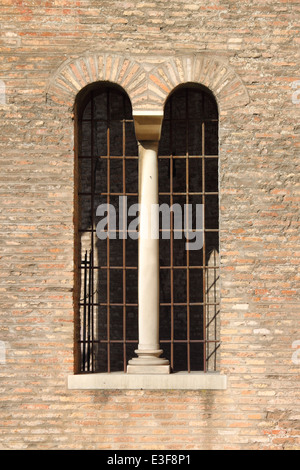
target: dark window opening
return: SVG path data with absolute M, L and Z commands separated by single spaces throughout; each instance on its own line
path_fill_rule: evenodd
M 80 315 L 80 372 L 109 372 L 126 370 L 128 360 L 133 357 L 138 344 L 137 288 L 138 284 L 138 276 L 137 241 L 119 239 L 118 225 L 116 239 L 99 240 L 95 231 L 100 218 L 96 216 L 97 207 L 101 204 L 111 204 L 116 208 L 118 221 L 119 196 L 128 196 L 128 204 L 138 203 L 138 153 L 130 100 L 125 92 L 117 87 L 109 86 L 102 86 L 97 89 L 91 90 L 86 97 L 78 117 L 79 148 L 78 163 L 79 180 L 78 195 L 79 217 L 81 292 L 79 305 Z
M 164 356 L 169 359 L 173 371 L 203 371 L 216 370 L 218 366 L 219 329 L 219 211 L 218 154 L 218 109 L 215 99 L 207 89 L 196 87 L 181 87 L 170 96 L 166 104 L 159 153 L 159 203 L 178 204 L 182 207 L 191 203 L 193 210 L 192 228 L 196 228 L 194 208 L 196 204 L 203 205 L 203 248 L 198 250 L 186 250 L 184 236 L 177 240 L 174 224 L 174 217 L 171 212 L 171 240 L 160 240 L 160 338 L 161 346 L 164 350 Z

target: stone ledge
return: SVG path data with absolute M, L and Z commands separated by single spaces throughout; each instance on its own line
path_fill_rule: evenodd
M 119 373 L 100 373 L 88 374 L 72 375 L 68 377 L 68 389 L 71 390 L 158 390 L 227 390 L 227 376 L 216 373 L 208 373 L 194 372 L 190 373 L 184 372 L 162 375 L 133 375 L 117 372 Z

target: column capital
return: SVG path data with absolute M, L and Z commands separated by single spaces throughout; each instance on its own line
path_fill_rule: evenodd
M 159 142 L 161 135 L 162 124 L 164 115 L 164 111 L 159 111 L 149 110 L 151 111 L 143 110 L 138 111 L 133 111 L 133 116 L 135 127 L 136 137 L 138 141 L 154 141 Z

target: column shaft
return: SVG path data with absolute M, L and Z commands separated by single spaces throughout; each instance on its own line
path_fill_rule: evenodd
M 159 238 L 153 235 L 158 232 L 153 229 L 153 223 L 157 224 L 159 220 L 151 220 L 151 214 L 154 215 L 152 209 L 153 205 L 158 204 L 158 142 L 145 141 L 139 144 L 139 192 L 140 214 L 139 259 L 139 273 L 138 277 L 139 299 L 139 345 L 136 354 L 139 356 L 129 361 L 127 373 L 170 373 L 169 361 L 160 357 L 163 351 L 160 349 L 159 342 Z

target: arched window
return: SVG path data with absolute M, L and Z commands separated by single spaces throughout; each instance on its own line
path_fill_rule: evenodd
M 130 101 L 126 93 L 119 87 L 107 84 L 101 84 L 85 90 L 78 96 L 77 103 L 78 165 L 78 231 L 79 237 L 78 256 L 81 262 L 78 267 L 80 272 L 80 297 L 79 301 L 80 321 L 78 326 L 79 362 L 78 368 L 80 372 L 108 372 L 124 370 L 137 345 L 137 274 L 138 256 L 137 241 L 130 238 L 120 240 L 119 211 L 127 209 L 122 204 L 122 197 L 126 195 L 128 206 L 138 201 L 138 153 Z M 116 209 L 116 234 L 100 240 L 96 232 L 98 222 L 97 207 L 109 204 Z
M 105 83 L 86 88 L 78 95 L 76 117 L 77 128 L 78 196 L 78 247 L 77 251 L 80 291 L 77 335 L 78 353 L 78 372 L 101 372 L 126 371 L 129 358 L 133 357 L 138 345 L 138 252 L 137 239 L 122 231 L 121 217 L 127 218 L 126 228 L 131 224 L 127 209 L 138 202 L 138 150 L 130 100 L 122 88 Z M 186 226 L 191 226 L 190 240 L 186 239 L 183 223 L 180 230 L 174 222 L 174 212 L 170 211 L 170 229 L 160 225 L 160 342 L 173 371 L 208 371 L 217 369 L 217 353 L 219 345 L 219 214 L 218 149 L 218 109 L 214 96 L 205 88 L 197 85 L 181 86 L 173 92 L 166 103 L 159 152 L 159 204 L 171 208 L 175 205 L 182 209 Z M 114 209 L 107 218 L 108 229 L 114 228 L 114 236 L 99 238 L 97 229 L 99 221 L 97 208 L 110 203 Z M 112 220 L 112 215 L 116 216 L 116 225 Z
M 219 344 L 219 200 L 218 167 L 218 108 L 214 96 L 205 88 L 195 85 L 179 87 L 169 98 L 166 104 L 159 153 L 159 204 L 180 205 L 186 223 L 191 222 L 194 231 L 198 227 L 198 233 L 193 232 L 194 241 L 199 243 L 197 249 L 187 249 L 185 236 L 181 237 L 174 223 L 175 209 L 171 214 L 171 236 L 160 240 L 160 340 L 165 356 L 169 359 L 173 370 L 204 371 L 215 370 L 217 366 L 217 352 Z M 190 205 L 191 212 L 183 210 L 184 205 Z M 196 205 L 203 208 L 196 213 Z M 202 221 L 196 221 L 202 214 Z

